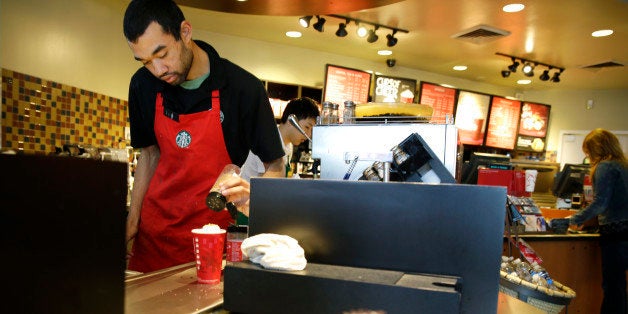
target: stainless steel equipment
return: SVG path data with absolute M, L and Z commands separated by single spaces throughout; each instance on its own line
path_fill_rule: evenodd
M 418 133 L 424 140 L 450 173 L 455 178 L 457 154 L 457 130 L 454 124 L 409 123 L 371 124 L 366 123 L 347 125 L 318 125 L 313 128 L 312 157 L 320 160 L 321 168 L 320 179 L 335 179 L 342 180 L 347 173 L 354 159 L 358 159 L 348 180 L 356 180 L 362 175 L 362 171 L 372 165 L 374 161 L 388 162 L 392 161 L 392 149 L 412 133 Z

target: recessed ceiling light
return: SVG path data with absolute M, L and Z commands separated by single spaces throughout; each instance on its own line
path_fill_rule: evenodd
M 288 31 L 287 33 L 286 31 L 286 36 L 289 37 L 294 38 L 298 38 L 302 36 L 302 33 L 297 31 Z
M 531 80 L 527 79 L 521 79 L 523 80 L 519 80 L 518 79 L 517 84 L 523 85 L 526 85 L 531 83 Z
M 599 30 L 592 32 L 591 36 L 592 35 L 594 37 L 603 37 L 608 36 L 612 34 L 613 34 L 613 30 L 607 29 L 603 30 Z
M 453 67 L 454 70 L 459 71 L 463 71 L 467 69 L 467 66 L 463 65 L 457 65 Z
M 377 52 L 378 54 L 379 55 L 385 56 L 392 55 L 393 52 L 390 50 L 380 50 Z
M 515 3 L 513 4 L 509 4 L 504 6 L 502 9 L 505 12 L 511 13 L 516 12 L 522 11 L 525 7 L 523 4 Z

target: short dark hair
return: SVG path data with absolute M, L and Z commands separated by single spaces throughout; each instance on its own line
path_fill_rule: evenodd
M 123 28 L 124 34 L 128 41 L 135 43 L 140 36 L 143 35 L 150 23 L 155 22 L 162 26 L 163 32 L 167 34 L 171 34 L 178 41 L 181 37 L 180 33 L 181 25 L 185 18 L 181 10 L 175 2 L 171 0 L 132 0 L 127 7 L 123 21 Z
M 282 115 L 281 123 L 286 123 L 289 115 L 294 114 L 297 118 L 297 120 L 303 120 L 308 118 L 312 118 L 316 119 L 320 114 L 319 109 L 316 102 L 312 99 L 307 97 L 302 97 L 293 99 L 287 104 Z

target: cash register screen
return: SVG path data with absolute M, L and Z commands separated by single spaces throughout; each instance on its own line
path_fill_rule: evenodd
M 581 164 L 582 165 L 570 164 L 565 164 L 562 171 L 558 173 L 554 181 L 554 184 L 552 189 L 553 195 L 562 198 L 571 198 L 573 193 L 583 193 L 583 184 L 585 175 L 589 172 L 589 165 Z

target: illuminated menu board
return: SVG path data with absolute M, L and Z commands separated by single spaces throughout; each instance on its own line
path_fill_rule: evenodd
M 471 145 L 483 145 L 486 123 L 490 101 L 490 96 L 488 95 L 465 91 L 460 91 L 459 93 L 455 117 L 455 124 L 458 130 L 461 143 Z
M 410 79 L 375 75 L 374 102 L 399 103 L 413 103 L 415 95 L 416 85 L 416 80 Z
M 510 150 L 514 149 L 517 135 L 517 128 L 520 116 L 521 106 L 521 102 L 516 100 L 512 100 L 500 97 L 493 96 L 491 103 L 485 146 Z
M 365 71 L 332 65 L 327 64 L 326 67 L 326 71 L 323 101 L 328 101 L 342 105 L 344 101 L 351 100 L 357 103 L 364 103 L 368 102 L 371 80 L 371 74 Z
M 549 117 L 551 106 L 547 105 L 524 102 L 521 111 L 521 115 L 517 139 L 517 149 L 520 150 L 543 151 L 545 148 L 545 139 L 548 127 Z
M 455 103 L 456 89 L 444 87 L 436 84 L 421 82 L 420 99 L 419 103 L 432 106 L 434 110 L 430 121 L 443 123 L 448 122 L 446 117 L 453 117 Z

